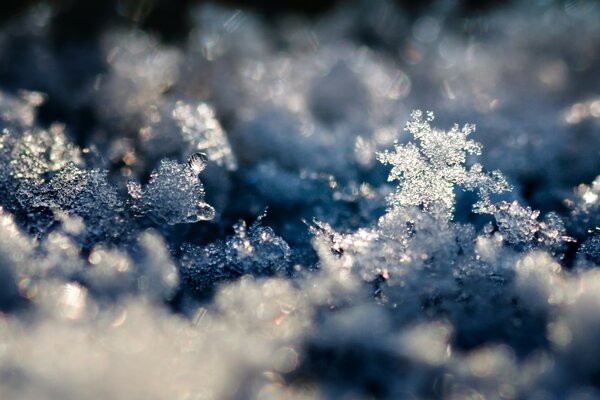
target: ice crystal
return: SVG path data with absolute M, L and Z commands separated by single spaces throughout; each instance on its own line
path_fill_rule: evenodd
M 59 210 L 71 215 L 81 217 L 88 228 L 81 235 L 85 244 L 93 243 L 98 240 L 121 240 L 125 238 L 128 230 L 128 225 L 124 202 L 117 192 L 116 188 L 107 181 L 107 171 L 94 169 L 90 170 L 83 169 L 70 162 L 55 173 L 50 180 L 34 190 L 34 195 L 30 205 L 34 207 L 49 210 Z M 41 214 L 36 218 L 42 218 Z
M 38 106 L 43 102 L 43 95 L 34 92 L 30 93 L 22 93 L 20 100 L 0 92 L 0 112 L 2 116 L 0 123 L 0 159 L 3 163 L 0 167 L 2 171 L 17 180 L 28 180 L 40 184 L 43 180 L 42 175 L 60 170 L 69 162 L 82 163 L 80 149 L 69 140 L 64 124 L 54 123 L 47 129 L 42 129 L 34 123 Z
M 515 201 L 511 203 L 502 202 L 498 205 L 498 209 L 495 213 L 495 217 L 501 232 L 505 235 L 507 240 L 512 243 L 527 242 L 533 240 L 535 234 L 539 229 L 538 223 L 539 211 L 534 211 L 529 207 L 524 208 Z
M 291 253 L 289 245 L 270 228 L 263 226 L 259 219 L 248 228 L 245 222 L 241 221 L 234 226 L 235 234 L 224 241 L 219 241 L 203 247 L 185 243 L 182 247 L 183 254 L 181 274 L 189 285 L 201 293 L 211 287 L 213 283 L 232 279 L 247 274 L 258 276 L 283 275 L 287 273 L 290 261 Z
M 600 264 L 600 236 L 592 236 L 583 242 L 578 250 L 578 255 L 586 259 L 591 261 L 597 265 Z
M 204 201 L 205 192 L 202 183 L 198 177 L 198 173 L 204 165 L 200 154 L 193 154 L 187 164 L 180 164 L 174 161 L 166 160 L 161 161 L 158 169 L 152 172 L 149 182 L 143 188 L 138 183 L 130 182 L 128 186 L 129 195 L 134 202 L 134 206 L 141 215 L 148 215 L 159 223 L 175 224 L 182 223 L 192 223 L 213 218 L 215 214 L 214 208 Z
M 188 160 L 188 165 L 194 174 L 198 175 L 205 169 L 208 162 L 208 158 L 205 153 L 199 153 L 195 153 L 190 156 Z
M 396 144 L 394 152 L 384 151 L 377 156 L 382 163 L 393 165 L 387 181 L 399 180 L 399 188 L 388 198 L 389 206 L 422 206 L 428 210 L 436 204 L 444 204 L 448 217 L 452 216 L 455 204 L 455 186 L 460 185 L 463 189 L 471 191 L 477 190 L 481 200 L 473 208 L 479 212 L 488 212 L 494 209 L 489 198 L 490 194 L 503 192 L 510 188 L 501 172 L 484 173 L 481 164 L 476 163 L 469 167 L 466 164 L 468 155 L 481 155 L 481 144 L 467 138 L 475 129 L 474 125 L 467 124 L 460 128 L 456 124 L 447 132 L 431 127 L 430 122 L 434 121 L 434 114 L 430 112 L 424 117 L 422 111 L 414 111 L 406 125 L 405 130 L 411 133 L 417 143 L 411 142 L 404 145 Z
M 78 164 L 82 164 L 80 150 L 68 140 L 64 130 L 64 126 L 59 124 L 55 124 L 48 130 L 35 129 L 28 130 L 19 135 L 13 133 L 11 141 L 11 131 L 6 131 L 2 139 L 1 138 L 3 150 L 11 149 L 11 160 L 8 165 L 11 170 L 11 174 L 18 179 L 28 179 L 40 181 L 43 174 L 57 171 L 66 165 L 68 161 Z
M 574 240 L 566 235 L 566 229 L 564 223 L 560 217 L 554 213 L 548 213 L 541 222 L 538 219 L 540 212 L 529 207 L 522 207 L 518 202 L 514 201 L 510 203 L 502 201 L 495 206 L 494 216 L 498 225 L 500 231 L 505 237 L 508 242 L 515 244 L 522 244 L 529 248 L 540 246 L 545 246 L 549 249 L 557 250 L 566 242 Z

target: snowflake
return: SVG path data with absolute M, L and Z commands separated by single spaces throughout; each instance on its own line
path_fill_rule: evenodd
M 467 138 L 476 128 L 471 124 L 466 124 L 461 128 L 456 124 L 447 132 L 431 127 L 430 122 L 434 121 L 434 114 L 428 111 L 425 119 L 422 112 L 418 110 L 413 112 L 405 128 L 418 141 L 405 144 L 395 144 L 395 152 L 385 151 L 377 155 L 381 163 L 393 165 L 387 181 L 399 180 L 400 184 L 396 191 L 388 197 L 388 204 L 393 208 L 399 206 L 422 206 L 427 212 L 442 205 L 449 219 L 452 215 L 456 203 L 454 189 L 456 185 L 462 186 L 464 190 L 478 191 L 480 199 L 474 206 L 474 212 L 491 213 L 495 209 L 489 199 L 489 194 L 503 192 L 511 189 L 500 171 L 484 172 L 481 164 L 475 163 L 471 167 L 466 166 L 468 155 L 481 155 L 481 144 Z

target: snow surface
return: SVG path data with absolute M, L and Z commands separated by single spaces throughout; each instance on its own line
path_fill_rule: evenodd
M 185 42 L 168 43 L 150 32 L 106 26 L 101 37 L 58 44 L 52 40 L 56 22 L 51 6 L 39 6 L 1 26 L 0 32 L 0 158 L 0 399 L 439 399 L 600 399 L 600 188 L 600 7 L 594 2 L 528 2 L 495 9 L 479 17 L 461 17 L 452 2 L 437 2 L 416 19 L 387 1 L 352 1 L 314 19 L 288 15 L 271 22 L 248 11 L 204 5 L 190 12 L 192 28 Z

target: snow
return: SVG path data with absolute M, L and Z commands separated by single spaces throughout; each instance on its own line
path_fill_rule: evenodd
M 588 2 L 533 2 L 493 8 L 477 17 L 463 15 L 459 6 L 439 1 L 416 16 L 392 2 L 351 1 L 315 17 L 282 16 L 270 21 L 252 12 L 205 4 L 189 10 L 190 34 L 172 42 L 144 29 L 126 29 L 102 20 L 99 35 L 63 42 L 55 29 L 61 21 L 51 6 L 39 6 L 0 25 L 0 133 L 0 399 L 221 399 L 408 398 L 600 399 L 600 271 L 600 113 L 598 73 L 600 69 L 600 8 Z

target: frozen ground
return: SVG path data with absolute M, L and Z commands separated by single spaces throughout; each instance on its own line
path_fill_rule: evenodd
M 167 41 L 152 32 L 107 23 L 99 37 L 61 37 L 54 8 L 41 5 L 4 23 L 0 30 L 0 399 L 374 399 L 600 399 L 600 176 L 600 26 L 600 5 L 590 1 L 527 1 L 465 18 L 451 2 L 438 1 L 416 17 L 385 1 L 347 2 L 318 17 L 285 16 L 271 21 L 250 12 L 205 5 L 189 11 L 191 29 L 185 40 Z

